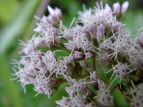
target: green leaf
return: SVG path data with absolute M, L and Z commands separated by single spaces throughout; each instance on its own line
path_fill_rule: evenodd
M 16 7 L 18 3 L 18 0 L 0 0 L 0 18 L 2 23 L 6 23 L 8 21 L 10 21 L 8 20 L 12 17 L 10 16 L 14 16 L 13 15 L 16 10 L 15 6 Z
M 116 107 L 129 107 L 129 106 L 122 95 L 121 92 L 116 90 L 117 91 L 114 91 L 112 92 L 114 100 Z
M 18 86 L 16 85 L 15 81 L 11 81 L 9 80 L 13 78 L 11 74 L 10 74 L 11 72 L 10 65 L 8 61 L 9 60 L 8 58 L 10 54 L 6 52 L 12 47 L 16 39 L 17 42 L 17 38 L 21 36 L 21 33 L 25 31 L 26 28 L 29 24 L 33 17 L 34 12 L 35 12 L 37 7 L 38 7 L 40 0 L 26 0 L 24 5 L 22 7 L 20 11 L 19 9 L 19 13 L 11 23 L 5 28 L 3 30 L 0 34 L 0 68 L 0 77 L 3 84 L 4 84 L 2 88 L 6 90 L 5 91 L 7 95 L 6 100 L 8 100 L 6 105 L 4 106 L 13 107 L 24 107 L 24 105 L 22 101 L 22 99 L 20 95 L 20 91 Z M 8 102 L 9 101 L 11 102 Z
M 1 34 L 0 43 L 0 51 L 1 53 L 5 53 L 11 46 L 16 38 L 19 36 L 20 36 L 21 32 L 25 31 L 24 30 L 30 22 L 32 20 L 33 16 L 34 13 L 40 1 L 41 0 L 27 0 L 24 6 L 18 15 L 17 17 L 16 15 L 16 17 L 11 24 L 6 27 L 1 33 L 0 36 Z

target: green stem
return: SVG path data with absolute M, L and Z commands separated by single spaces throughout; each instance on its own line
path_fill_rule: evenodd
M 80 65 L 77 61 L 75 61 L 75 65 L 76 71 L 75 69 L 76 73 L 75 71 L 75 77 L 80 77 L 82 72 L 82 69 Z
M 96 54 L 93 54 L 92 58 L 93 62 L 93 71 L 96 71 Z
M 93 57 L 92 55 L 93 65 L 93 70 L 96 71 L 96 58 L 97 54 L 94 52 L 92 53 Z M 92 41 L 95 47 L 98 47 L 99 45 L 98 40 L 97 39 L 93 39 Z M 97 51 L 99 50 L 94 50 Z
M 29 24 L 31 21 L 32 19 L 33 21 L 33 15 L 36 9 L 40 2 L 40 0 L 27 0 L 24 5 L 19 12 L 19 13 L 11 23 L 12 24 L 10 24 L 6 27 L 5 28 L 1 33 L 0 44 L 0 52 L 4 53 L 8 52 L 8 50 L 12 47 L 14 42 L 18 40 L 16 39 L 19 38 L 26 29 Z

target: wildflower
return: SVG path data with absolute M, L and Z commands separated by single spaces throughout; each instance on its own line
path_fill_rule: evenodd
M 111 94 L 110 91 L 113 84 L 114 80 L 119 79 L 123 79 L 128 85 L 132 79 L 134 79 L 140 82 L 142 77 L 143 65 L 143 54 L 142 33 L 139 33 L 136 38 L 136 42 L 130 39 L 130 34 L 126 33 L 122 28 L 123 24 L 118 21 L 121 17 L 127 10 L 129 3 L 125 2 L 120 6 L 119 2 L 113 4 L 113 9 L 107 4 L 103 6 L 102 2 L 96 5 L 94 9 L 89 9 L 79 13 L 78 19 L 74 18 L 69 28 L 65 27 L 62 22 L 62 14 L 60 9 L 56 8 L 54 9 L 49 6 L 47 7 L 49 12 L 48 16 L 43 15 L 39 20 L 39 22 L 34 30 L 36 33 L 28 43 L 20 42 L 24 47 L 21 52 L 23 55 L 19 61 L 14 61 L 14 68 L 15 74 L 13 74 L 21 83 L 23 87 L 28 84 L 33 84 L 35 92 L 39 92 L 36 94 L 45 94 L 49 96 L 53 94 L 59 87 L 64 82 L 68 83 L 65 89 L 68 95 L 67 97 L 62 97 L 62 99 L 56 102 L 59 106 L 64 107 L 81 107 L 116 106 L 114 103 L 114 98 Z M 131 106 L 141 106 L 143 101 L 142 100 L 142 94 L 140 97 L 142 86 L 135 84 L 131 89 L 130 95 L 131 99 L 127 98 Z M 101 76 L 102 73 L 97 74 L 102 67 L 106 74 L 107 73 L 113 70 L 113 73 L 110 80 L 115 76 L 113 80 L 110 84 L 105 84 L 104 77 L 105 76 Z M 64 51 L 64 55 L 59 55 L 58 51 Z M 116 87 L 111 90 L 116 90 Z M 112 69 L 107 72 L 108 69 Z M 121 83 L 117 83 L 118 86 Z M 136 94 L 138 90 L 139 94 Z M 139 101 L 135 101 L 136 98 Z M 107 69 L 104 69 L 105 66 Z

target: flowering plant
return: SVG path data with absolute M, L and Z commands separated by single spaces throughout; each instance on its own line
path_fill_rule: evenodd
M 130 39 L 130 34 L 125 32 L 122 27 L 124 25 L 119 21 L 125 14 L 127 10 L 129 4 L 126 0 L 121 7 L 118 2 L 113 5 L 113 10 L 107 3 L 104 7 L 102 3 L 96 5 L 93 9 L 86 9 L 82 12 L 78 12 L 79 16 L 77 19 L 73 19 L 70 28 L 65 27 L 62 22 L 62 15 L 61 10 L 57 8 L 53 9 L 48 5 L 49 16 L 43 16 L 42 18 L 38 18 L 40 22 L 39 22 L 34 30 L 36 32 L 31 39 L 27 43 L 21 42 L 24 47 L 21 52 L 25 54 L 21 57 L 20 61 L 14 61 L 14 74 L 21 83 L 23 87 L 28 84 L 34 84 L 34 90 L 38 92 L 37 94 L 45 94 L 50 97 L 58 89 L 61 84 L 65 83 L 68 85 L 64 88 L 68 94 L 67 98 L 63 96 L 61 100 L 56 101 L 57 105 L 64 107 L 89 107 L 118 106 L 115 99 L 114 92 L 120 93 L 126 104 L 135 107 L 140 107 L 143 103 L 143 80 L 143 55 L 142 57 L 143 50 L 143 45 L 142 41 L 143 33 L 141 29 L 137 35 L 135 40 Z

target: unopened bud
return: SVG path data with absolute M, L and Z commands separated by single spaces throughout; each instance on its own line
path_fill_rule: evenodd
M 129 4 L 129 2 L 127 1 L 122 4 L 121 13 L 124 14 L 125 14 L 126 10 L 127 11 Z
M 97 82 L 98 76 L 96 71 L 95 71 L 91 73 L 90 74 L 90 80 L 96 82 Z
M 57 20 L 61 19 L 62 15 L 61 10 L 57 8 L 53 9 L 49 6 L 48 5 L 48 10 L 51 16 L 54 18 L 59 19 Z
M 92 38 L 96 36 L 97 29 L 97 25 L 96 24 L 92 24 L 88 29 L 89 32 Z
M 115 3 L 113 5 L 113 10 L 116 16 L 117 14 L 117 17 L 120 13 L 120 6 L 119 2 Z
M 20 61 L 21 64 L 24 65 L 25 65 L 31 62 L 32 61 L 28 58 L 22 57 L 22 59 Z
M 112 28 L 114 32 L 118 32 L 122 27 L 122 24 L 120 22 L 116 22 L 118 23 L 113 24 L 111 28 Z
M 42 19 L 41 17 L 41 22 L 44 24 L 48 24 L 49 22 L 48 21 L 48 17 L 43 15 Z
M 81 59 L 85 57 L 84 53 L 77 51 L 76 50 L 74 55 L 75 59 Z
M 43 33 L 44 29 L 45 29 L 44 26 L 43 26 L 39 24 L 38 25 L 34 30 L 34 31 L 39 33 Z
M 39 47 L 47 46 L 46 42 L 44 42 L 46 41 L 42 39 L 44 38 L 36 37 L 34 42 L 36 47 L 38 46 Z
M 54 20 L 52 16 L 48 16 L 48 21 L 50 25 L 55 26 L 57 24 L 55 20 Z
M 105 10 L 107 14 L 110 13 L 112 13 L 112 10 L 108 4 L 105 5 Z
M 97 27 L 97 38 L 101 38 L 104 34 L 105 30 L 105 28 L 101 23 L 100 26 Z
M 26 54 L 28 54 L 26 55 L 30 54 L 35 51 L 35 48 L 32 46 L 26 46 L 28 47 L 24 47 L 22 51 Z

